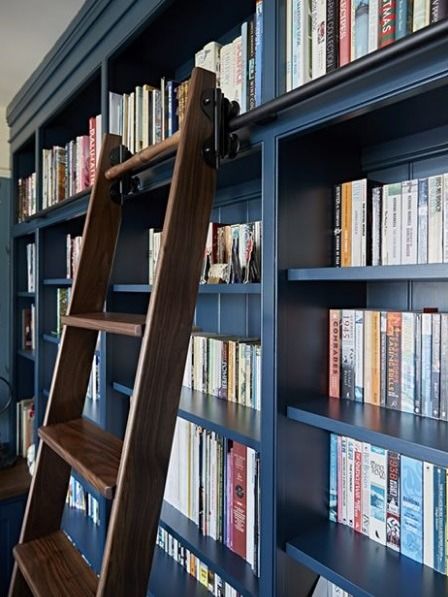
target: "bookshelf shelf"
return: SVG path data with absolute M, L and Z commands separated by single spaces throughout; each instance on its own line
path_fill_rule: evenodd
M 405 595 L 411 597 L 419 597 L 423 595 L 444 595 L 448 590 L 448 578 L 431 569 L 385 547 L 345 526 L 322 520 L 297 537 L 287 543 L 286 551 L 295 561 L 310 568 L 336 584 L 356 597 L 372 597 L 376 595 Z
M 28 360 L 33 361 L 35 360 L 35 352 L 33 351 L 31 351 L 19 349 L 17 352 L 18 355 Z
M 199 287 L 199 294 L 261 294 L 261 284 L 257 283 L 251 283 L 249 284 L 201 284 Z M 145 284 L 114 284 L 112 287 L 113 292 L 122 293 L 150 293 L 152 288 L 151 285 Z
M 49 286 L 64 287 L 71 286 L 73 282 L 73 280 L 72 279 L 64 278 L 47 278 L 43 280 L 44 287 L 45 286 Z
M 448 454 L 446 450 L 448 443 L 448 422 L 418 416 L 372 405 L 354 402 L 348 400 L 323 397 L 318 397 L 287 408 L 288 419 L 338 434 L 347 436 L 392 450 L 422 460 L 428 461 L 443 467 L 448 467 Z
M 287 275 L 288 281 L 304 282 L 337 281 L 371 281 L 424 280 L 448 280 L 448 264 L 441 263 L 439 264 L 427 264 L 384 266 L 350 267 L 339 268 L 333 267 L 311 268 L 292 268 L 288 270 Z
M 252 597 L 258 594 L 258 580 L 247 563 L 222 544 L 201 534 L 195 524 L 169 504 L 165 502 L 162 508 L 160 523 L 168 532 L 183 543 L 185 547 L 192 552 L 221 576 L 223 580 L 229 583 L 239 592 L 246 597 Z
M 183 387 L 178 412 L 178 416 L 197 425 L 203 426 L 228 438 L 242 443 L 256 450 L 260 450 L 261 424 L 261 414 L 253 409 L 236 404 Z M 122 384 L 114 382 L 112 385 L 114 390 L 128 396 L 132 396 L 132 388 Z
M 17 293 L 17 297 L 22 298 L 27 298 L 31 299 L 35 298 L 35 294 L 34 292 L 20 291 L 18 292 Z
M 42 336 L 42 338 L 45 342 L 57 345 L 59 345 L 61 338 L 61 337 L 54 334 L 48 333 L 44 333 Z
M 185 572 L 181 566 L 170 557 L 161 549 L 157 546 L 154 556 L 153 565 L 150 579 L 148 596 L 153 597 L 160 597 L 166 592 L 167 586 L 167 579 L 169 579 L 170 593 L 174 595 L 181 595 L 191 597 L 207 597 L 209 594 L 207 588 L 194 578 Z

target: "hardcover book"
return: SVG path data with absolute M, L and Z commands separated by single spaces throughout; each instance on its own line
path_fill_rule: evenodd
M 423 556 L 423 469 L 422 462 L 406 456 L 402 455 L 401 460 L 401 553 L 413 559 L 418 562 L 422 562 Z
M 370 538 L 386 546 L 386 521 L 387 499 L 387 450 L 372 445 L 370 448 L 370 509 L 369 532 Z
M 387 546 L 397 551 L 400 551 L 400 453 L 388 451 L 388 463 L 387 468 L 388 472 L 387 495 Z

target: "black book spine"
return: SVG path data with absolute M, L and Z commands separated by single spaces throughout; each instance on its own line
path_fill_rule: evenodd
M 430 5 L 430 20 L 431 24 L 440 21 L 448 16 L 448 0 L 431 0 Z
M 326 72 L 328 73 L 334 70 L 338 67 L 339 41 L 339 0 L 327 0 L 326 40 Z
M 341 198 L 342 188 L 340 184 L 335 186 L 334 199 L 334 217 L 333 240 L 333 262 L 334 266 L 339 267 L 341 266 L 341 235 L 342 231 L 341 226 Z

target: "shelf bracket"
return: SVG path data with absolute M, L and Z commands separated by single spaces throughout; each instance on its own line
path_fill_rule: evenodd
M 122 206 L 126 196 L 139 190 L 140 182 L 138 177 L 130 174 L 125 174 L 111 184 L 110 195 L 112 201 Z M 112 150 L 110 154 L 110 160 L 111 166 L 117 165 L 127 160 L 133 155 L 125 145 L 120 145 Z
M 225 158 L 232 159 L 237 155 L 240 147 L 239 138 L 235 133 L 231 133 L 229 124 L 231 120 L 239 114 L 240 106 L 236 101 L 230 101 L 225 97 L 220 88 L 211 88 L 203 91 L 201 98 L 201 107 L 206 116 L 213 123 L 213 133 L 211 137 L 207 139 L 203 146 L 203 153 L 204 159 L 208 165 L 219 170 L 221 160 Z

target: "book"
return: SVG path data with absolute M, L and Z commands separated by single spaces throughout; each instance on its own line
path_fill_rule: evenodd
M 443 259 L 442 243 L 443 235 L 442 196 L 442 176 L 438 175 L 429 177 L 428 182 L 428 263 L 441 263 Z
M 354 398 L 356 402 L 364 402 L 364 312 L 361 310 L 355 310 L 355 346 L 354 357 L 355 367 L 354 365 L 355 373 L 355 387 Z
M 447 497 L 446 492 L 446 470 L 438 466 L 434 466 L 434 516 L 433 520 L 434 536 L 434 551 L 433 555 L 434 563 L 434 569 L 443 574 L 446 574 L 446 501 Z
M 416 313 L 405 313 L 402 313 L 401 355 L 401 411 L 406 412 L 413 413 L 415 404 L 415 374 L 416 356 L 415 352 L 416 344 Z
M 403 455 L 401 457 L 401 553 L 406 556 L 418 562 L 422 562 L 423 556 L 423 467 L 421 462 L 410 457 Z
M 434 496 L 438 494 L 435 491 L 434 464 L 425 462 L 423 464 L 423 488 L 424 500 L 423 523 L 423 535 L 424 539 L 423 550 L 423 563 L 427 566 L 434 568 L 434 517 L 435 505 Z
M 388 450 L 387 459 L 387 472 L 388 476 L 387 485 L 387 509 L 386 532 L 386 542 L 387 546 L 396 551 L 400 551 L 400 465 L 400 454 Z
M 379 45 L 379 26 L 380 22 L 379 18 L 380 14 L 379 7 L 379 0 L 369 0 L 368 37 L 368 51 L 369 53 L 378 49 Z
M 332 72 L 334 70 L 338 67 L 339 41 L 339 0 L 328 0 L 326 4 L 326 48 L 325 52 L 326 60 L 326 73 Z
M 418 180 L 418 252 L 417 261 L 419 264 L 428 263 L 428 179 L 423 178 Z
M 372 236 L 372 266 L 377 266 L 382 264 L 382 245 L 381 241 L 382 225 L 381 214 L 382 216 L 382 188 L 376 185 L 372 190 L 372 206 L 371 210 L 372 216 L 371 232 Z
M 329 495 L 329 517 L 332 522 L 337 522 L 338 514 L 337 516 L 338 508 L 338 438 L 336 434 L 330 433 L 330 472 Z
M 354 311 L 350 310 L 342 310 L 341 319 L 341 363 L 342 367 L 341 376 L 341 397 L 348 399 L 354 400 L 355 396 L 355 362 L 354 358 L 355 344 L 355 318 Z
M 368 46 L 369 28 L 369 0 L 354 0 L 352 3 L 352 13 L 351 20 L 352 24 L 351 51 L 352 60 L 363 56 L 367 54 L 369 50 Z
M 352 195 L 351 182 L 342 183 L 342 222 L 341 255 L 341 265 L 344 267 L 352 265 L 351 261 L 352 257 Z
M 402 225 L 401 238 L 402 242 L 401 251 L 401 263 L 406 264 L 413 264 L 417 263 L 417 232 L 418 210 L 418 180 L 413 179 L 402 183 L 402 207 L 401 211 L 402 217 Z
M 339 36 L 339 67 L 349 63 L 352 59 L 351 52 L 351 5 L 349 0 L 340 0 Z
M 440 356 L 440 404 L 439 415 L 441 420 L 448 420 L 448 314 L 442 313 L 440 316 L 440 349 L 441 347 Z
M 413 16 L 412 31 L 414 32 L 430 24 L 430 0 L 414 0 L 413 12 Z
M 342 192 L 341 185 L 336 185 L 335 188 L 334 213 L 333 230 L 333 264 L 337 267 L 341 266 L 341 245 L 342 223 L 341 219 L 342 211 L 342 198 L 341 196 Z
M 423 416 L 432 417 L 431 387 L 432 359 L 432 317 L 430 313 L 423 313 L 421 316 L 421 412 Z
M 441 316 L 437 313 L 432 313 L 432 335 L 431 358 L 431 416 L 435 418 L 439 418 L 440 406 L 440 372 L 441 364 L 440 360 L 441 348 Z
M 354 450 L 354 529 L 358 532 L 362 532 L 363 519 L 362 480 L 363 471 L 362 469 L 363 447 L 362 442 L 354 440 L 353 442 Z
M 445 0 L 430 0 L 430 24 L 435 23 L 447 17 L 448 17 L 448 2 Z
M 362 503 L 362 521 L 361 530 L 362 534 L 369 536 L 370 514 L 370 451 L 371 447 L 369 443 L 363 441 L 362 446 L 362 483 L 361 487 Z M 340 494 L 338 492 L 338 499 Z
M 329 397 L 340 398 L 340 379 L 341 357 L 340 335 L 341 315 L 340 310 L 336 309 L 331 309 L 329 315 L 329 345 L 330 349 L 329 360 Z
M 263 97 L 262 94 L 262 71 L 263 49 L 263 39 L 264 35 L 263 30 L 263 0 L 256 0 L 255 9 L 256 7 L 255 14 L 255 105 L 257 106 L 261 105 Z
M 312 78 L 314 79 L 326 74 L 326 0 L 312 0 L 312 47 L 311 60 Z
M 396 0 L 380 0 L 380 33 L 379 46 L 382 47 L 386 46 L 395 41 L 396 25 Z
M 370 450 L 370 508 L 369 531 L 369 537 L 374 540 L 386 546 L 386 512 L 387 490 L 387 452 L 385 449 L 371 445 Z
M 388 365 L 387 370 L 387 396 L 386 401 L 389 408 L 401 410 L 401 347 L 402 325 L 402 315 L 398 312 L 387 312 L 387 361 Z

